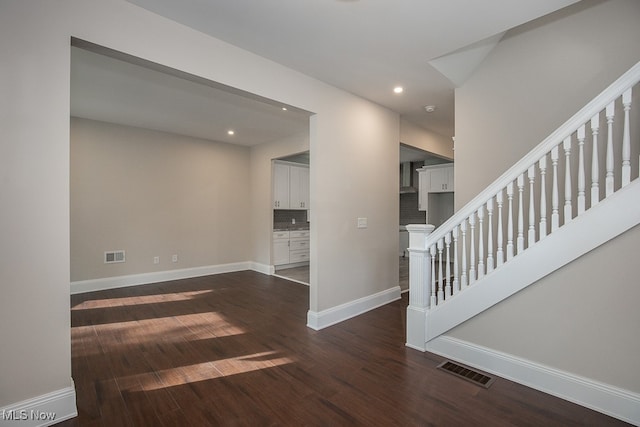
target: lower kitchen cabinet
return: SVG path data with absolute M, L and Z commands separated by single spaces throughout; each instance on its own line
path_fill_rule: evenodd
M 309 247 L 310 235 L 309 230 L 293 230 L 289 231 L 273 231 L 273 265 L 280 266 L 291 264 L 297 264 L 304 263 L 309 261 Z
M 274 265 L 281 265 L 288 264 L 290 259 L 289 254 L 289 231 L 274 231 L 273 236 L 273 261 Z

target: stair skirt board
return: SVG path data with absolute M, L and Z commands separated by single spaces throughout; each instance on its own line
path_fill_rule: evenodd
M 328 309 L 318 312 L 309 310 L 307 316 L 307 326 L 315 330 L 319 330 L 331 326 L 392 302 L 401 298 L 399 286 L 395 286 L 386 290 Z
M 640 425 L 640 394 L 618 388 L 570 373 L 556 369 L 508 354 L 451 337 L 441 336 L 427 343 L 427 351 L 464 364 L 580 405 L 597 411 L 635 425 Z
M 426 325 L 425 338 L 426 342 L 440 335 L 530 285 L 549 274 L 630 229 L 640 223 L 640 210 L 629 208 L 629 200 L 632 204 L 640 198 L 640 179 L 637 179 L 598 204 L 564 225 L 503 265 L 493 271 L 480 280 L 433 309 L 425 310 L 425 319 Z M 581 243 L 572 245 L 562 244 L 568 241 Z M 413 343 L 413 348 L 420 348 L 419 344 Z
M 250 270 L 269 275 L 273 274 L 271 266 L 248 261 L 243 262 L 205 266 L 192 268 L 171 270 L 138 274 L 70 282 L 71 294 L 76 294 L 139 285 L 199 277 L 218 274 Z

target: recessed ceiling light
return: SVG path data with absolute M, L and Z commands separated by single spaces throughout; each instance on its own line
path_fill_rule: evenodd
M 234 135 L 235 133 L 235 131 L 233 130 L 229 130 L 227 131 L 228 135 Z
M 428 105 L 424 107 L 424 108 L 426 112 L 431 113 L 435 111 L 436 110 L 436 106 L 430 105 Z
M 287 111 L 287 108 L 286 107 L 282 107 L 283 112 L 284 111 Z
M 402 86 L 397 86 L 393 89 L 394 93 L 399 94 L 403 92 L 404 90 Z

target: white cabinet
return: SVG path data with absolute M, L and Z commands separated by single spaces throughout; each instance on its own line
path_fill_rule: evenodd
M 429 192 L 454 192 L 454 171 L 453 166 L 447 166 L 445 167 L 440 167 L 434 168 L 428 171 L 429 177 Z
M 289 231 L 273 231 L 273 264 L 278 265 L 289 264 Z
M 273 209 L 309 210 L 309 167 L 302 165 L 296 165 L 278 162 L 274 162 L 273 169 Z
M 310 235 L 309 230 L 294 230 L 290 231 L 273 231 L 273 265 L 278 266 L 308 262 L 309 260 L 309 249 Z
M 309 250 L 310 234 L 308 230 L 296 230 L 294 231 L 290 231 L 290 242 L 289 251 L 290 263 L 294 263 L 305 262 L 309 261 Z
M 290 192 L 289 188 L 290 166 L 285 164 L 278 163 L 274 163 L 273 168 L 273 209 L 289 209 L 289 196 Z
M 427 223 L 437 225 L 441 224 L 448 217 L 453 209 L 453 199 L 452 194 L 454 190 L 454 166 L 451 164 L 444 164 L 440 165 L 426 166 L 418 169 L 419 177 L 418 210 L 426 212 Z M 428 206 L 435 201 L 437 205 Z
M 290 166 L 289 175 L 289 209 L 309 209 L 309 168 L 302 166 Z

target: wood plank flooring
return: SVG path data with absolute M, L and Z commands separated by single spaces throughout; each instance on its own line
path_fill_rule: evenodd
M 278 278 L 247 271 L 72 296 L 72 370 L 76 388 L 79 417 L 58 424 L 62 426 L 439 426 L 602 426 L 625 425 L 620 421 L 500 378 L 487 390 L 436 369 L 443 358 L 404 347 L 406 298 L 319 332 L 305 327 L 309 287 Z

